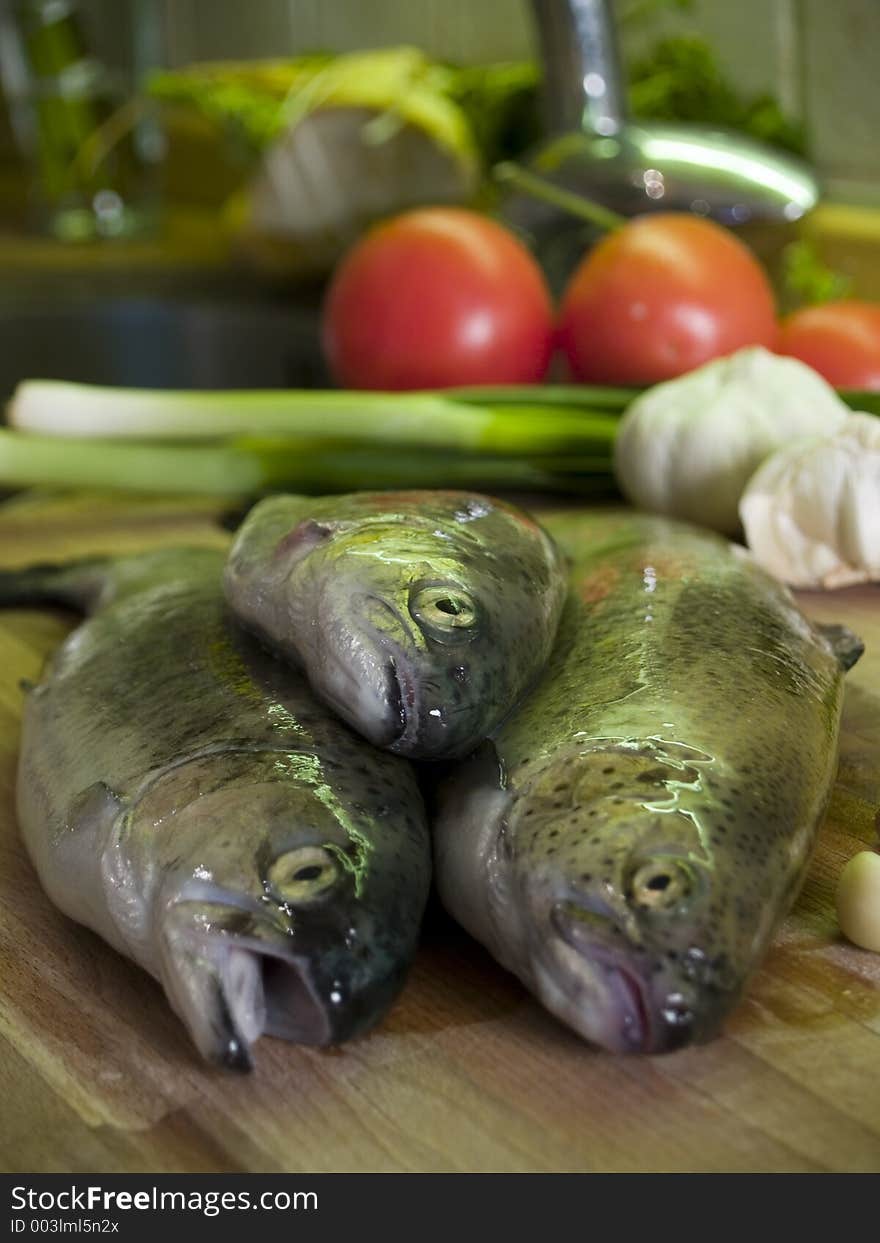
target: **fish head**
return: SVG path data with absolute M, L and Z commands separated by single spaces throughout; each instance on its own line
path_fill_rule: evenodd
M 652 743 L 610 743 L 561 757 L 538 773 L 525 795 L 514 803 L 500 832 L 499 854 L 514 870 L 517 900 L 525 914 L 524 949 L 538 991 L 547 1007 L 591 1042 L 617 1052 L 660 1053 L 712 1038 L 771 934 L 759 877 L 719 877 L 712 853 L 711 833 L 725 830 L 725 809 L 720 803 L 713 824 L 693 811 L 694 796 L 701 793 L 701 765 Z
M 564 578 L 554 545 L 537 525 L 479 498 L 463 497 L 448 512 L 376 514 L 351 520 L 302 523 L 282 541 L 290 565 L 285 588 L 291 601 L 311 601 L 309 616 L 298 623 L 305 652 L 302 659 L 314 689 L 343 719 L 375 745 L 409 757 L 430 758 L 461 756 L 492 731 L 538 672 L 549 653 L 564 595 Z
M 261 778 L 256 781 L 240 780 L 181 804 L 177 799 L 167 817 L 155 820 L 155 806 L 150 814 L 150 864 L 159 878 L 153 921 L 160 948 L 160 975 L 172 1003 L 206 1058 L 236 1068 L 249 1068 L 251 1046 L 263 1032 L 298 1043 L 334 1045 L 363 1032 L 384 1013 L 398 991 L 415 947 L 427 883 L 427 868 L 419 856 L 418 832 L 409 839 L 363 832 L 326 798 L 326 789 Z

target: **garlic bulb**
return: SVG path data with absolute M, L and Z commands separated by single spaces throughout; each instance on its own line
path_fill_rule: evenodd
M 880 855 L 870 851 L 861 851 L 848 861 L 841 874 L 836 897 L 838 918 L 841 930 L 847 938 L 860 947 L 880 953 Z
M 739 532 L 738 502 L 748 480 L 765 457 L 794 438 L 835 431 L 845 421 L 849 410 L 823 378 L 800 361 L 775 355 L 760 347 L 750 347 L 653 388 L 632 402 L 620 425 L 615 446 L 615 472 L 622 491 L 637 506 L 651 511 L 690 520 L 731 535 Z
M 833 588 L 880 579 L 880 418 L 859 413 L 850 415 L 836 434 L 793 444 L 772 454 L 756 472 L 741 498 L 740 513 L 747 542 L 758 562 L 776 577 L 793 586 Z

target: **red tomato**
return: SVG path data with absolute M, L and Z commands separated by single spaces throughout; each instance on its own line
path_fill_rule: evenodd
M 336 381 L 351 388 L 398 390 L 464 385 L 538 383 L 547 369 L 552 348 L 553 309 L 541 269 L 524 246 L 502 226 L 475 212 L 454 208 L 430 208 L 408 212 L 369 232 L 342 260 L 333 277 L 323 310 L 323 347 Z
M 560 341 L 576 378 L 591 383 L 646 384 L 670 378 L 747 345 L 774 346 L 777 338 L 773 293 L 765 273 L 746 246 L 724 228 L 708 220 L 688 214 L 660 213 L 633 219 L 603 238 L 576 270 L 566 290 L 561 310 Z
M 845 300 L 802 309 L 785 318 L 782 322 L 778 352 L 796 357 L 813 368 L 836 387 L 880 391 L 880 304 L 854 300 Z

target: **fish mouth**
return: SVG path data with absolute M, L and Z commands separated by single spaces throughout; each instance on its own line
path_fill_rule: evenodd
M 302 1044 L 327 1045 L 339 1039 L 322 998 L 315 990 L 306 961 L 280 953 L 254 939 L 239 939 L 220 933 L 192 934 L 172 928 L 163 936 L 162 977 L 169 999 L 205 1059 L 232 1070 L 247 1071 L 253 1068 L 252 1047 L 263 1034 Z
M 650 1008 L 646 1003 L 645 990 L 642 980 L 628 968 L 612 964 L 607 967 L 610 987 L 619 1007 L 622 1018 L 623 1036 L 627 1047 L 639 1052 L 651 1052 L 653 1047 Z
M 651 1013 L 644 984 L 638 975 L 602 951 L 586 952 L 582 944 L 574 945 L 568 938 L 556 938 L 552 946 L 549 964 L 541 970 L 542 997 L 547 1007 L 589 1042 L 614 1053 L 647 1053 L 655 1051 Z
M 357 699 L 354 692 L 350 697 L 332 684 L 323 686 L 324 697 L 344 720 L 376 747 L 409 754 L 418 737 L 418 721 L 415 705 L 416 694 L 414 682 L 401 663 L 394 657 L 388 657 L 383 666 L 384 675 L 381 686 L 366 710 L 363 696 Z
M 396 661 L 392 658 L 386 664 L 386 696 L 391 717 L 399 723 L 399 729 L 391 741 L 396 741 L 403 737 L 407 730 L 406 692 L 402 677 L 398 669 Z
M 395 719 L 399 726 L 396 733 L 387 745 L 393 750 L 410 753 L 413 746 L 417 743 L 419 732 L 419 721 L 416 706 L 416 689 L 414 680 L 402 661 L 395 657 L 390 657 L 386 665 L 386 696 L 391 716 Z
M 660 987 L 659 993 L 646 976 L 646 964 L 635 963 L 621 945 L 612 943 L 613 934 L 603 937 L 599 929 L 586 931 L 580 920 L 567 918 L 563 906 L 552 911 L 551 921 L 555 934 L 553 959 L 564 980 L 556 989 L 565 1000 L 563 1018 L 590 1041 L 616 1053 L 656 1054 L 675 1051 L 695 1039 L 693 1007 L 682 991 Z
M 349 663 L 334 655 L 325 660 L 319 673 L 311 672 L 313 688 L 341 719 L 374 746 L 393 749 L 408 734 L 409 710 L 414 700 L 414 690 L 394 657 L 383 659 L 381 653 L 370 653 L 363 662 Z

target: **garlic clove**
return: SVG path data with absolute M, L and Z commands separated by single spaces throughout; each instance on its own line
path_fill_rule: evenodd
M 741 499 L 739 509 L 746 540 L 757 561 L 770 573 L 793 586 L 805 588 L 834 588 L 880 579 L 880 420 L 868 414 L 851 414 L 834 435 L 798 441 L 772 454 L 752 476 Z
M 880 952 L 880 856 L 870 851 L 862 851 L 849 860 L 841 873 L 836 898 L 838 918 L 841 930 L 850 941 L 863 948 Z

